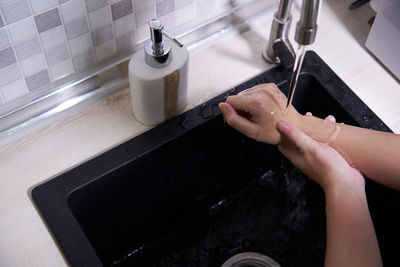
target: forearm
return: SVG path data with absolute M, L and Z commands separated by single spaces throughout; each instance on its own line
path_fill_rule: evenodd
M 353 267 L 353 266 L 374 267 L 382 266 L 381 258 L 377 241 L 371 218 L 369 214 L 365 192 L 350 191 L 347 189 L 342 190 L 340 188 L 326 192 L 326 199 L 327 209 L 326 213 L 327 229 L 327 244 L 325 262 L 326 267 L 334 266 Z
M 347 125 L 343 125 L 340 133 L 332 144 L 332 146 L 344 155 L 345 158 L 349 160 L 349 162 L 355 166 L 367 177 L 377 182 L 398 190 L 400 190 L 400 136 L 398 135 L 355 127 Z
M 299 127 L 315 140 L 328 143 L 345 157 L 347 161 L 361 171 L 367 177 L 375 181 L 398 190 L 400 190 L 400 136 L 395 134 L 388 133 L 361 128 L 348 125 L 330 122 L 311 116 L 302 116 L 297 123 Z

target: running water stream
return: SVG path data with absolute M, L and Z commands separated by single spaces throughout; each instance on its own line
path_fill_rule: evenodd
M 299 48 L 296 54 L 296 56 L 292 74 L 291 77 L 288 93 L 287 98 L 288 99 L 285 114 L 292 102 L 297 83 L 304 57 L 307 47 L 306 45 L 299 45 Z

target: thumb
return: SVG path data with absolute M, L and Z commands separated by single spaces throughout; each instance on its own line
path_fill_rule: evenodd
M 315 141 L 295 126 L 292 124 L 286 121 L 282 121 L 277 124 L 277 128 L 280 133 L 285 137 L 297 148 L 301 151 L 306 151 L 308 150 L 315 145 Z

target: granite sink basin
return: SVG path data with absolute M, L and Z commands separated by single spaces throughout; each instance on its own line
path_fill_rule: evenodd
M 325 248 L 325 204 L 322 190 L 284 159 L 274 146 L 256 142 L 245 137 L 224 123 L 217 104 L 230 95 L 260 83 L 274 82 L 286 93 L 290 72 L 281 67 L 277 67 L 260 75 L 193 109 L 188 111 L 117 147 L 33 189 L 32 196 L 37 207 L 71 266 L 219 266 L 230 257 L 241 252 L 249 251 L 268 255 L 282 266 L 322 266 Z M 310 111 L 316 116 L 323 117 L 333 113 L 340 122 L 385 131 L 391 131 L 334 73 L 314 52 L 307 52 L 294 101 L 296 108 L 303 113 Z M 397 262 L 397 249 L 394 245 L 400 238 L 399 221 L 394 215 L 400 211 L 399 193 L 368 181 L 367 191 L 370 208 L 378 237 L 385 266 L 395 266 Z

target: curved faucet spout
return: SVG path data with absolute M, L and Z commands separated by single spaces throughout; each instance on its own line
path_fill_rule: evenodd
M 279 63 L 283 64 L 287 67 L 291 67 L 294 63 L 294 60 L 296 55 L 292 46 L 288 38 L 288 34 L 290 29 L 292 17 L 291 14 L 292 0 L 280 0 L 278 10 L 275 12 L 271 28 L 270 36 L 267 44 L 263 52 L 263 55 L 266 60 L 273 63 Z M 296 27 L 295 40 L 299 45 L 309 45 L 313 43 L 315 39 L 317 28 L 317 19 L 321 0 L 303 0 L 303 1 L 300 19 L 297 23 Z

